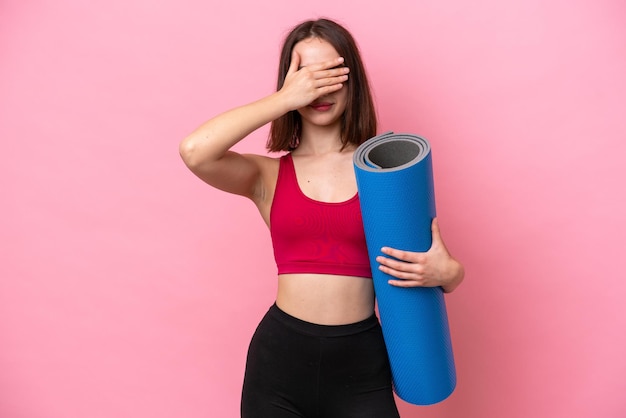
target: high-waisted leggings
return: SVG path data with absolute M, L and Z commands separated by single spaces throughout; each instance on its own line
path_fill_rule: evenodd
M 379 322 L 375 315 L 365 320 L 350 325 L 326 326 L 305 322 L 282 311 L 274 304 L 263 318 L 252 339 L 249 349 L 244 380 L 241 408 L 242 418 L 399 418 L 392 391 L 390 368 Z

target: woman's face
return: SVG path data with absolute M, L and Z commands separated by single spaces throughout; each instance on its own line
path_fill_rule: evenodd
M 340 123 L 340 119 L 345 110 L 347 101 L 347 87 L 344 85 L 341 89 L 333 93 L 320 97 L 309 105 L 298 110 L 303 122 L 303 128 L 308 123 L 319 126 L 329 126 Z M 326 61 L 338 58 L 339 55 L 333 46 L 326 41 L 319 38 L 309 38 L 298 42 L 292 49 L 300 55 L 300 67 L 305 67 L 309 65 Z

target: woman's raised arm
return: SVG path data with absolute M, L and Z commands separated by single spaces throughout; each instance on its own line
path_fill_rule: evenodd
M 242 155 L 229 151 L 233 146 L 255 130 L 290 111 L 306 106 L 321 96 L 334 92 L 342 87 L 342 83 L 347 79 L 347 68 L 333 68 L 344 61 L 340 58 L 306 67 L 299 68 L 300 60 L 298 54 L 294 53 L 283 87 L 279 91 L 259 100 L 223 113 L 211 119 L 202 125 L 181 142 L 179 148 L 181 156 L 191 171 L 208 184 L 225 191 L 253 198 L 261 191 L 260 156 Z

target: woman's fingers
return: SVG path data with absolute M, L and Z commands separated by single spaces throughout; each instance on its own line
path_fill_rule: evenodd
M 423 253 L 408 251 L 387 247 L 382 247 L 381 252 L 396 259 L 409 263 L 425 263 L 425 253 Z
M 349 72 L 349 68 L 340 65 L 343 63 L 343 58 L 338 58 L 333 60 L 329 60 L 321 63 L 312 64 L 308 66 L 302 67 L 298 70 L 309 74 L 314 79 L 319 81 L 322 85 L 335 84 L 346 80 Z M 296 55 L 295 50 L 293 55 Z
M 445 292 L 451 292 L 460 284 L 464 276 L 464 267 L 451 256 L 444 244 L 438 222 L 436 218 L 431 223 L 432 237 L 432 246 L 427 252 L 416 252 L 387 247 L 382 247 L 381 252 L 385 255 L 377 256 L 376 260 L 379 264 L 379 270 L 394 277 L 387 282 L 393 286 L 404 287 L 428 287 L 441 286 Z
M 305 66 L 301 66 L 300 56 L 294 50 L 292 57 L 282 90 L 289 99 L 290 108 L 294 110 L 307 105 L 314 101 L 318 98 L 335 92 L 341 89 L 348 78 L 349 68 L 340 66 L 344 59 L 339 58 Z
M 348 79 L 347 75 L 343 75 L 341 76 L 324 78 L 322 79 L 316 80 L 315 84 L 316 88 L 323 88 L 328 86 L 332 86 L 343 83 Z
M 343 57 L 337 57 L 339 58 L 318 63 L 314 63 L 302 68 L 306 68 L 313 72 L 328 71 L 340 69 L 345 67 L 338 67 L 344 63 Z
M 343 83 L 348 80 L 348 74 L 349 70 L 345 67 L 329 70 L 322 70 L 314 72 L 309 72 L 309 76 L 312 80 L 312 83 L 315 88 L 322 88 L 327 86 L 331 86 Z
M 320 70 L 312 73 L 315 79 L 321 80 L 324 79 L 331 79 L 342 78 L 345 77 L 346 79 L 349 72 L 349 67 L 341 67 L 325 70 Z
M 293 51 L 291 58 L 290 65 L 288 69 L 287 75 L 289 75 L 295 73 L 299 68 L 300 57 L 296 51 Z

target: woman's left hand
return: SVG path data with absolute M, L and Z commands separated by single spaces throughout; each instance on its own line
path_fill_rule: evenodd
M 380 263 L 379 270 L 396 278 L 389 280 L 388 284 L 400 287 L 434 287 L 441 286 L 446 293 L 452 292 L 461 282 L 464 276 L 464 269 L 461 263 L 451 256 L 442 239 L 436 217 L 432 222 L 431 228 L 432 232 L 432 246 L 427 252 L 414 252 L 385 247 L 381 249 L 384 254 L 394 258 L 379 256 L 375 260 Z

